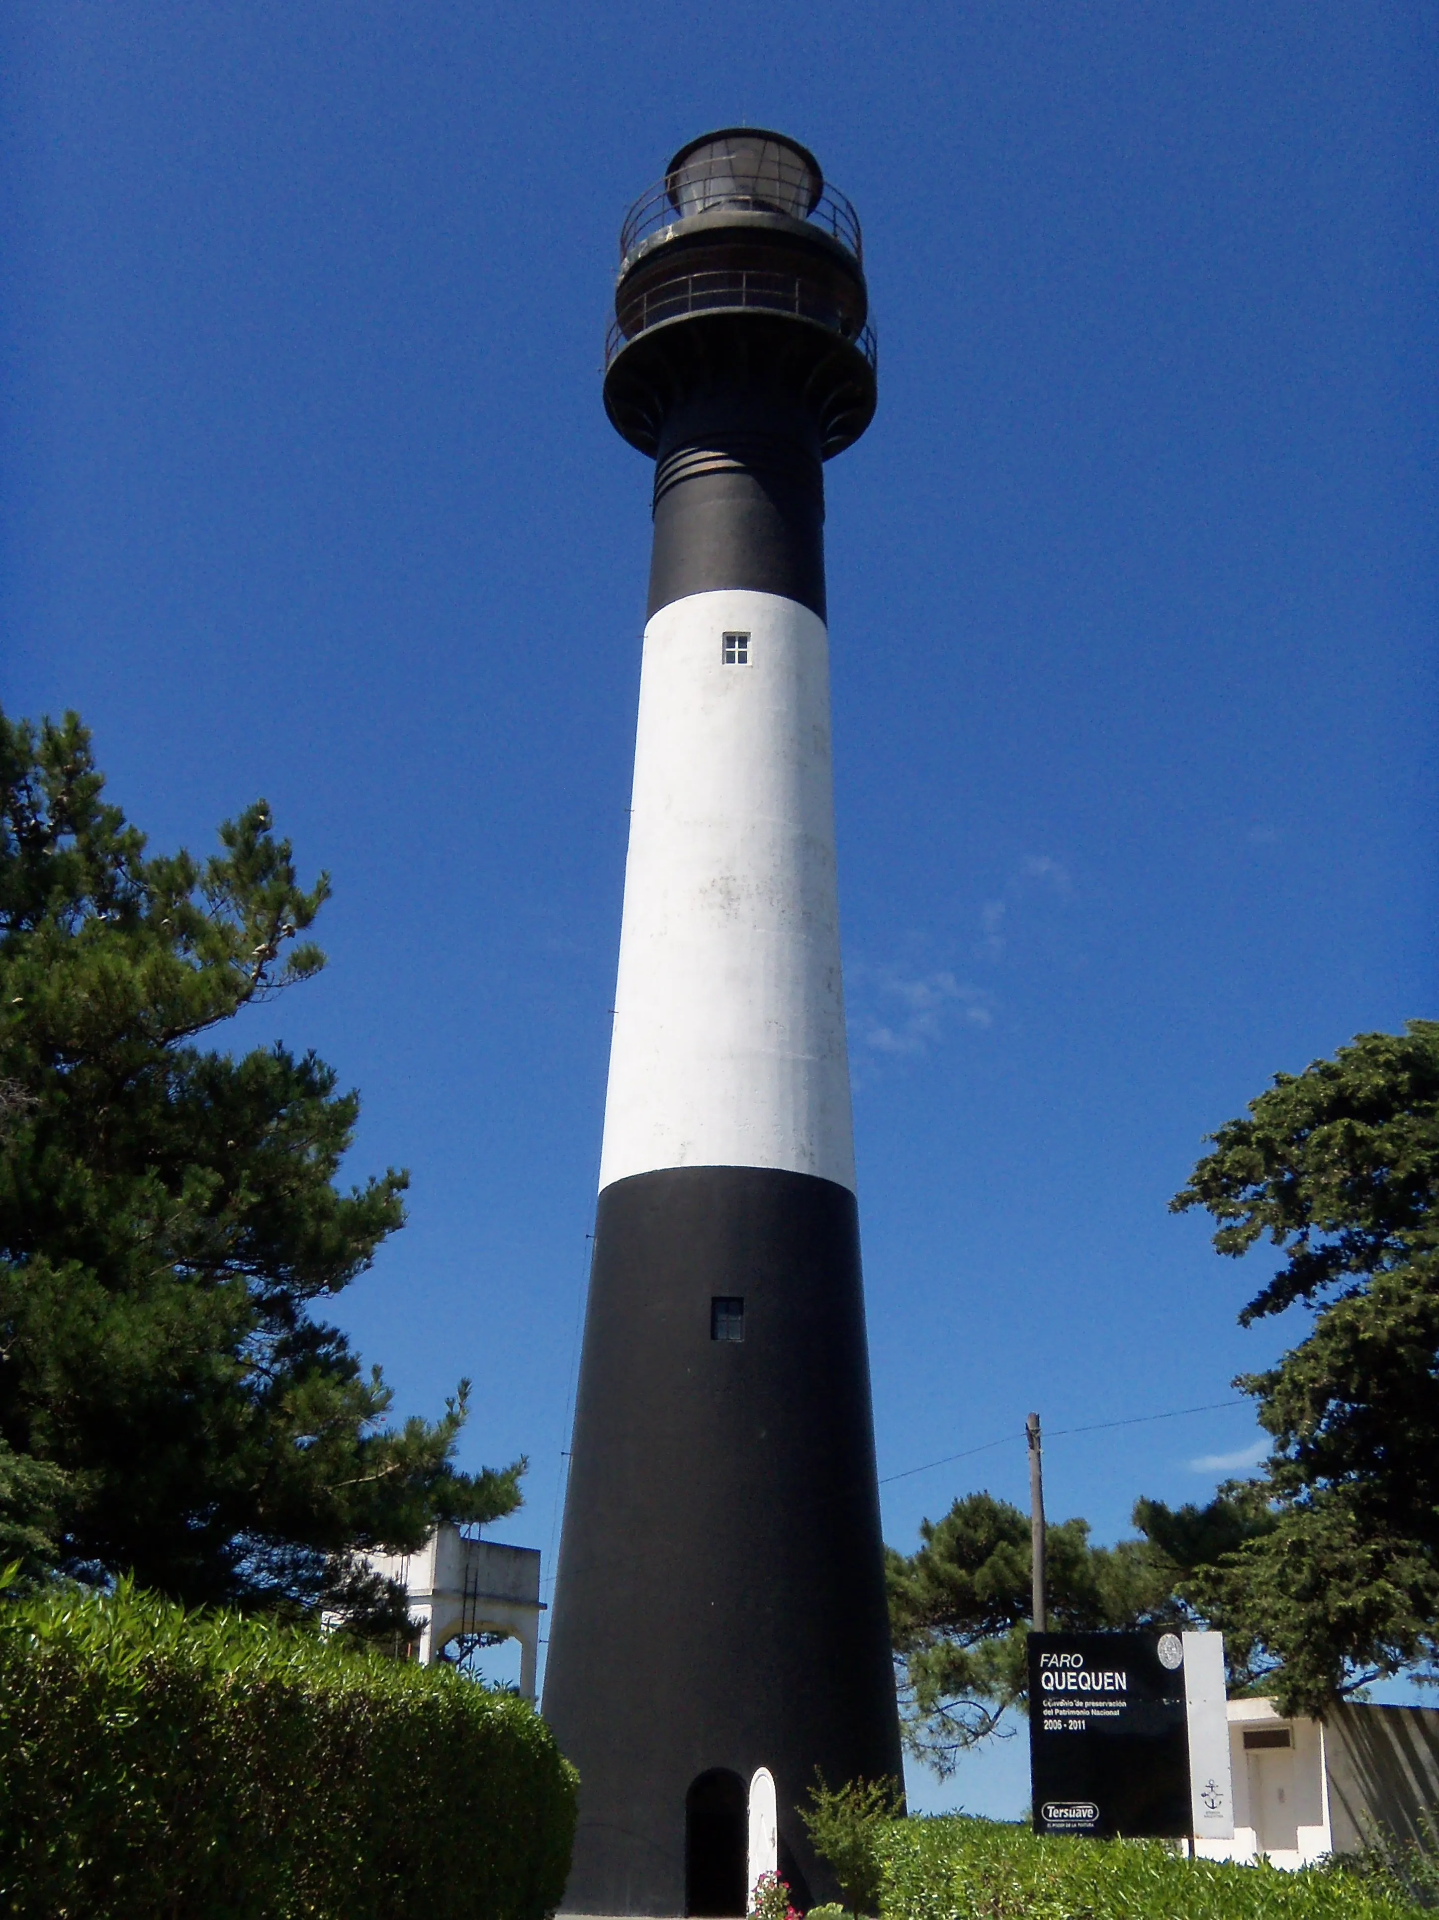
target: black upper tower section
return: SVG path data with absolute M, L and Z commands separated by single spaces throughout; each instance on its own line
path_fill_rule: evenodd
M 611 422 L 634 447 L 655 458 L 655 537 L 648 613 L 688 594 L 715 588 L 747 587 L 795 599 L 825 617 L 822 462 L 852 444 L 868 426 L 876 406 L 875 340 L 870 326 L 859 222 L 847 199 L 825 183 L 816 160 L 799 144 L 762 129 L 730 129 L 703 136 L 677 152 L 662 179 L 635 202 L 622 226 L 614 318 L 607 338 L 604 401 Z
M 825 183 L 815 158 L 795 142 L 762 129 L 727 129 L 695 139 L 673 157 L 663 179 L 634 202 L 621 231 L 621 261 L 606 354 L 605 406 L 615 428 L 644 454 L 662 455 L 666 425 L 678 408 L 717 381 L 747 385 L 762 368 L 764 383 L 811 419 L 825 460 L 849 446 L 866 430 L 876 408 L 875 343 L 869 317 L 859 221 L 847 199 Z

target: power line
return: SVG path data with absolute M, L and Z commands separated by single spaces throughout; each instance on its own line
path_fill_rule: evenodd
M 1225 1402 L 1169 1411 L 1164 1413 L 1105 1422 L 1051 1433 L 1048 1437 L 1053 1438 L 1139 1424 L 1143 1424 L 1197 1413 L 1223 1409 L 1248 1404 L 1247 1400 L 1236 1398 Z
M 1000 1438 L 946 1457 L 881 1478 L 877 1484 L 883 1485 L 904 1478 L 926 1472 L 936 1467 L 954 1462 L 1011 1443 L 1012 1435 L 1005 1435 Z
M 1232 1399 L 1228 1401 L 1099 1423 L 1049 1433 L 1046 1438 L 1051 1439 L 1153 1422 L 1247 1404 L 1243 1399 Z M 879 1484 L 884 1485 L 1012 1443 L 1020 1435 L 1016 1432 L 943 1458 L 880 1478 Z
M 1054 1439 L 1092 1432 L 1149 1423 L 1247 1404 L 1244 1399 L 1236 1399 L 1143 1416 L 1136 1416 L 1053 1432 L 1046 1437 Z M 1004 1446 L 1012 1445 L 1016 1439 L 1024 1437 L 1024 1429 L 948 1456 L 883 1477 L 877 1482 L 881 1486 Z M 542 1581 L 542 1585 L 550 1585 L 556 1580 L 556 1574 L 552 1573 Z

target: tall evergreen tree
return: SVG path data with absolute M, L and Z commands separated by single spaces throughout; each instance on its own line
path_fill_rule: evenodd
M 218 1046 L 225 1021 L 320 971 L 324 956 L 305 936 L 330 891 L 324 874 L 306 891 L 262 801 L 222 826 L 213 856 L 148 855 L 144 836 L 104 799 L 87 732 L 75 716 L 37 728 L 0 717 L 0 1549 L 77 1572 L 126 1573 L 177 1600 L 310 1607 L 354 1572 L 356 1548 L 415 1548 L 437 1520 L 492 1520 L 518 1506 L 524 1462 L 468 1476 L 452 1465 L 469 1389 L 464 1381 L 440 1418 L 389 1424 L 390 1390 L 314 1310 L 353 1281 L 402 1222 L 406 1174 L 392 1170 L 343 1192 L 334 1181 L 353 1136 L 360 1104 L 322 1060 L 277 1045 L 232 1055 Z
M 1215 1219 L 1214 1246 L 1233 1258 L 1266 1241 L 1283 1254 L 1276 1272 L 1239 1315 L 1245 1326 L 1299 1304 L 1311 1314 L 1311 1332 L 1273 1367 L 1235 1382 L 1256 1398 L 1258 1417 L 1275 1444 L 1259 1479 L 1223 1488 L 1211 1508 L 1171 1511 L 1142 1501 L 1134 1517 L 1184 1576 L 1180 1590 L 1225 1630 L 1257 1679 L 1285 1711 L 1315 1714 L 1369 1681 L 1403 1671 L 1439 1679 L 1439 1023 L 1413 1020 L 1402 1035 L 1368 1032 L 1296 1076 L 1280 1074 L 1243 1117 L 1222 1126 L 1173 1208 L 1205 1208 Z

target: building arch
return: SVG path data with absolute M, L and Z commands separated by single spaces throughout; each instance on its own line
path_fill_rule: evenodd
M 412 1622 L 419 1628 L 419 1659 L 428 1665 L 453 1639 L 487 1633 L 518 1639 L 521 1650 L 520 1694 L 534 1701 L 540 1620 L 545 1605 L 539 1600 L 540 1556 L 537 1551 L 466 1537 L 453 1525 L 440 1526 L 416 1555 L 371 1556 L 374 1568 L 406 1589 Z

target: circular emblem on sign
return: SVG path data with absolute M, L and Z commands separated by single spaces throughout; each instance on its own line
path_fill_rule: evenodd
M 1181 1638 L 1173 1633 L 1165 1633 L 1160 1637 L 1157 1650 L 1160 1663 L 1166 1669 L 1172 1671 L 1180 1667 L 1183 1661 L 1183 1650 Z

